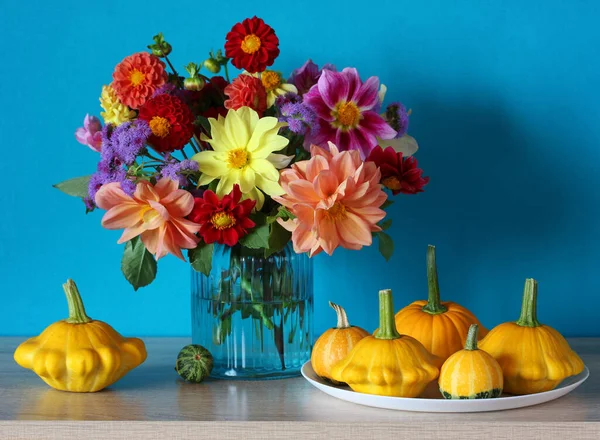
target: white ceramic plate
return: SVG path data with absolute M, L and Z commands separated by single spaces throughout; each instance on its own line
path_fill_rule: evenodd
M 586 366 L 583 372 L 578 375 L 565 379 L 556 389 L 546 392 L 520 396 L 508 396 L 492 399 L 454 400 L 447 400 L 440 397 L 437 391 L 437 397 L 432 397 L 436 394 L 434 389 L 429 389 L 430 398 L 407 398 L 380 396 L 355 392 L 346 386 L 335 386 L 318 377 L 312 368 L 310 360 L 303 365 L 301 372 L 303 376 L 314 386 L 320 390 L 334 397 L 354 403 L 373 407 L 397 410 L 423 412 L 438 412 L 455 413 L 496 411 L 531 406 L 554 400 L 567 394 L 583 383 L 589 376 L 589 371 Z M 431 387 L 438 387 L 435 383 Z

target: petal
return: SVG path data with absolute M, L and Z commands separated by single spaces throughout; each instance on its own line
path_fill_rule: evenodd
M 216 190 L 216 194 L 221 197 L 231 192 L 234 184 L 240 184 L 240 171 L 237 169 L 231 169 L 227 174 L 222 177 L 217 186 Z
M 194 206 L 194 198 L 188 191 L 182 190 L 177 189 L 161 200 L 161 202 L 169 212 L 170 216 L 177 217 L 184 217 L 190 214 Z
M 253 170 L 258 174 L 260 174 L 264 177 L 270 180 L 279 181 L 279 173 L 276 168 L 269 160 L 265 159 L 253 159 L 250 165 Z M 242 190 L 242 192 L 248 192 L 243 190 Z
M 374 107 L 378 106 L 379 102 L 378 90 L 379 88 L 379 80 L 376 76 L 372 76 L 356 90 L 351 100 L 354 101 L 361 111 L 361 112 L 373 109 Z
M 160 198 L 150 183 L 146 181 L 141 181 L 143 182 L 138 183 L 136 189 L 134 193 L 134 198 L 138 201 L 144 203 L 151 200 L 154 201 L 160 201 Z
M 114 182 L 103 185 L 96 194 L 95 199 L 96 205 L 102 209 L 108 210 L 118 205 L 126 203 L 137 203 L 132 198 L 123 191 L 119 182 Z
M 328 255 L 332 255 L 333 251 L 339 246 L 340 242 L 336 226 L 333 220 L 323 211 L 319 211 L 317 214 L 317 225 L 319 240 L 320 244 Z
M 321 75 L 317 84 L 318 90 L 323 100 L 329 108 L 334 109 L 337 103 L 343 100 L 347 100 L 349 95 L 349 82 L 345 80 L 344 76 L 340 73 L 324 70 Z
M 161 199 L 172 193 L 177 190 L 179 186 L 178 182 L 173 180 L 169 178 L 163 178 L 158 181 L 154 187 L 154 190 L 158 195 Z
M 310 182 L 303 180 L 295 181 L 289 183 L 288 188 L 289 194 L 296 199 L 305 203 L 311 204 L 315 204 L 320 201 L 320 197 L 316 193 L 313 186 Z
M 142 218 L 144 207 L 137 204 L 125 203 L 120 205 L 115 206 L 106 212 L 101 221 L 102 226 L 107 229 L 123 229 L 137 224 Z
M 149 252 L 157 257 L 157 259 L 167 254 L 165 250 L 164 252 L 162 244 L 165 230 L 164 226 L 163 228 L 156 229 L 145 231 L 141 234 L 141 239 L 144 245 Z
M 256 186 L 262 190 L 265 194 L 272 196 L 280 196 L 285 194 L 285 192 L 282 188 L 277 181 L 273 181 L 265 178 L 260 174 L 256 174 L 255 179 Z
M 313 186 L 317 195 L 321 198 L 325 199 L 330 197 L 335 194 L 339 186 L 339 182 L 336 175 L 333 171 L 329 170 L 322 170 L 319 174 L 314 181 Z
M 226 162 L 224 153 L 213 151 L 203 151 L 193 156 L 192 159 L 198 163 L 199 171 L 207 175 L 215 177 L 219 177 L 224 175 L 228 172 L 229 168 Z
M 225 129 L 229 137 L 233 143 L 232 149 L 245 148 L 250 138 L 249 127 L 245 120 L 247 114 L 250 109 L 246 107 L 243 107 L 238 110 L 228 112 L 225 122 Z
M 251 153 L 259 148 L 261 139 L 264 134 L 269 131 L 278 126 L 278 122 L 277 118 L 271 117 L 264 117 L 259 119 L 255 126 L 251 137 L 246 146 L 246 147 Z
M 272 153 L 265 159 L 267 160 L 274 165 L 277 169 L 281 169 L 287 167 L 291 161 L 295 157 L 293 156 L 288 156 L 281 154 Z
M 385 140 L 378 138 L 378 144 L 383 148 L 391 146 L 397 153 L 402 153 L 404 157 L 409 157 L 416 153 L 418 149 L 418 144 L 416 140 L 412 137 L 406 134 L 401 137 L 392 139 Z
M 382 117 L 374 112 L 368 111 L 362 113 L 362 118 L 360 122 L 359 128 L 367 131 L 370 135 L 376 136 L 382 139 L 391 139 L 395 137 L 397 133 L 394 129 L 392 129 Z
M 130 227 L 126 228 L 117 243 L 120 244 L 127 242 L 143 233 L 146 229 L 144 224 L 141 220 L 137 225 Z
M 336 225 L 342 239 L 342 246 L 345 247 L 356 245 L 368 246 L 372 244 L 372 236 L 370 228 L 366 222 L 356 215 L 347 211 L 345 219 L 337 220 Z
M 246 167 L 240 172 L 240 176 L 239 187 L 243 193 L 251 191 L 255 187 L 256 183 L 256 174 L 251 167 Z M 277 174 L 278 177 L 278 173 Z
M 306 170 L 306 179 L 310 181 L 314 181 L 314 180 L 321 171 L 329 168 L 329 164 L 326 158 L 322 155 L 318 155 L 313 157 L 307 161 Z

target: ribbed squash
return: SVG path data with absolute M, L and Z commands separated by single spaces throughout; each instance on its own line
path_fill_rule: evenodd
M 490 355 L 477 347 L 478 331 L 478 324 L 472 324 L 468 333 L 464 349 L 452 354 L 444 363 L 440 371 L 439 384 L 440 391 L 445 399 L 479 399 L 500 397 L 503 387 L 503 372 L 497 361 Z
M 195 383 L 200 383 L 210 375 L 214 365 L 214 360 L 212 354 L 203 346 L 195 344 L 191 344 L 182 348 L 179 353 L 176 362 L 175 370 L 184 380 Z
M 380 328 L 374 336 L 370 335 L 360 340 L 346 358 L 334 365 L 331 372 L 332 378 L 337 381 L 347 383 L 354 391 L 385 396 L 414 397 L 420 395 L 428 384 L 437 378 L 439 371 L 433 362 L 433 356 L 415 339 L 409 336 L 399 334 L 395 326 L 392 293 L 390 289 L 380 291 L 379 295 L 380 309 Z
M 316 374 L 335 383 L 338 383 L 331 376 L 331 369 L 335 363 L 346 357 L 349 353 L 360 340 L 369 335 L 367 331 L 359 327 L 350 325 L 345 310 L 340 306 L 331 302 L 328 303 L 335 311 L 337 315 L 337 326 L 326 331 L 318 338 L 314 345 L 311 356 L 311 365 Z
M 14 359 L 20 366 L 32 370 L 50 386 L 59 390 L 77 392 L 93 392 L 98 391 L 114 383 L 146 359 L 147 353 L 143 342 L 136 338 L 124 338 L 109 325 L 101 321 L 93 320 L 87 316 L 78 290 L 72 279 L 63 285 L 66 294 L 69 310 L 69 318 L 55 323 L 46 328 L 39 336 L 31 338 L 19 345 L 14 354 Z
M 580 357 L 572 350 L 563 336 L 556 330 L 539 322 L 537 318 L 537 303 L 538 283 L 533 279 L 526 279 L 521 314 L 519 320 L 501 324 L 490 331 L 486 337 L 479 344 L 480 348 L 490 354 L 499 362 L 504 374 L 504 391 L 513 394 L 530 394 L 552 390 L 562 381 L 566 378 L 581 373 L 584 368 L 584 364 Z
M 469 310 L 456 303 L 447 301 L 441 303 L 436 261 L 435 247 L 429 244 L 427 254 L 428 300 L 418 300 L 400 310 L 395 316 L 396 326 L 401 334 L 409 335 L 421 342 L 426 349 L 435 356 L 438 367 L 452 354 L 462 349 L 471 324 L 478 324 L 480 337 L 486 336 L 487 331 Z

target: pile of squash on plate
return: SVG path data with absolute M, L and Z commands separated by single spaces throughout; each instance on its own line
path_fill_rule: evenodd
M 391 289 L 379 291 L 379 328 L 371 335 L 362 328 L 350 325 L 344 309 L 338 305 L 329 303 L 337 314 L 337 326 L 326 331 L 315 343 L 311 358 L 311 364 L 316 374 L 336 384 L 346 384 L 354 391 L 371 394 L 400 397 L 419 397 L 430 383 L 437 379 L 441 395 L 447 399 L 498 398 L 503 392 L 518 395 L 537 393 L 552 390 L 567 377 L 581 373 L 584 368 L 583 362 L 559 332 L 537 321 L 536 307 L 538 286 L 534 279 L 526 279 L 520 318 L 516 321 L 503 323 L 488 332 L 469 310 L 453 302 L 441 302 L 434 246 L 428 246 L 427 267 L 429 292 L 428 301 L 415 301 L 395 314 Z

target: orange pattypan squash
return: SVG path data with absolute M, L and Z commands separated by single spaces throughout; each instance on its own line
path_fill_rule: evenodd
M 528 278 L 525 285 L 520 319 L 515 322 L 507 322 L 499 325 L 491 330 L 485 338 L 478 345 L 497 360 L 503 371 L 505 392 L 513 394 L 530 394 L 552 390 L 567 377 L 579 374 L 584 370 L 584 364 L 580 357 L 572 350 L 563 336 L 556 330 L 539 322 L 536 311 L 538 286 L 536 281 Z
M 441 302 L 440 295 L 436 262 L 435 247 L 430 245 L 427 252 L 428 300 L 418 300 L 400 310 L 395 316 L 396 326 L 401 334 L 410 335 L 423 344 L 428 351 L 436 356 L 438 367 L 452 354 L 462 349 L 471 324 L 478 324 L 480 339 L 486 335 L 487 331 L 470 311 L 456 303 L 447 301 Z
M 347 356 L 354 346 L 362 339 L 370 333 L 359 327 L 350 325 L 345 310 L 339 305 L 329 302 L 329 304 L 335 311 L 337 315 L 337 326 L 324 332 L 317 340 L 312 351 L 311 360 L 311 364 L 313 369 L 317 375 L 335 382 L 331 377 L 330 373 L 333 365 Z

